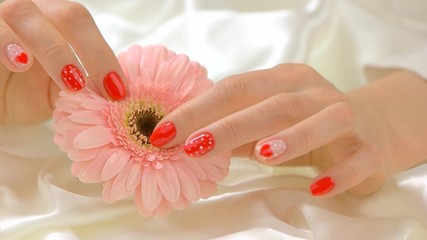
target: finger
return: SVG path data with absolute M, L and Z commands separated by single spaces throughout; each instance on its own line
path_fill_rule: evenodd
M 378 148 L 371 146 L 366 146 L 349 158 L 341 162 L 337 163 L 323 172 L 313 180 L 313 182 L 310 187 L 310 190 L 313 196 L 321 196 L 330 197 L 348 190 L 358 185 L 378 171 L 382 166 L 384 156 L 381 153 Z
M 115 55 L 103 37 L 96 25 L 89 11 L 84 6 L 79 3 L 66 1 L 48 0 L 34 0 L 35 3 L 46 17 L 53 25 L 65 38 L 71 45 L 79 57 L 89 75 L 91 81 L 104 97 L 114 100 L 122 100 L 126 95 L 126 79 Z
M 192 132 L 203 127 L 232 113 L 245 108 L 262 101 L 270 97 L 280 93 L 291 92 L 298 90 L 304 79 L 308 79 L 308 75 L 312 74 L 313 70 L 303 65 L 291 64 L 286 64 L 270 69 L 254 71 L 233 76 L 226 78 L 198 97 L 184 104 L 160 121 L 152 135 L 150 142 L 157 147 L 171 147 L 183 142 Z
M 355 115 L 350 104 L 345 102 L 337 102 L 325 108 L 319 112 L 296 124 L 274 135 L 259 141 L 256 147 L 255 152 L 258 159 L 264 163 L 270 165 L 276 165 L 306 154 L 320 147 L 333 142 L 354 129 Z
M 5 21 L 20 39 L 27 48 L 40 63 L 49 75 L 58 85 L 62 89 L 66 91 L 73 92 L 81 90 L 85 86 L 86 78 L 82 67 L 66 40 L 63 37 L 43 16 L 37 7 L 30 1 L 7 1 L 2 3 L 0 10 L 0 14 Z
M 3 49 L 5 54 L 0 54 L 0 61 L 5 67 L 11 71 L 16 72 L 22 72 L 27 70 L 31 67 L 33 60 L 32 56 L 26 49 L 23 44 L 15 34 L 4 21 L 0 18 L 0 48 Z
M 248 108 L 232 114 L 213 123 L 199 130 L 190 136 L 184 145 L 185 152 L 190 156 L 195 157 L 199 157 L 208 153 L 214 154 L 233 149 L 236 147 L 270 135 L 279 131 L 284 128 L 288 127 L 296 122 L 296 119 L 302 119 L 320 110 L 323 106 L 321 102 L 316 101 L 314 97 L 300 93 L 283 93 L 274 96 Z

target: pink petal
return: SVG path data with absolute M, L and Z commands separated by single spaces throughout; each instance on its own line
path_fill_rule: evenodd
M 112 203 L 116 201 L 113 197 L 111 193 L 112 192 L 112 188 L 114 181 L 114 179 L 110 179 L 110 180 L 105 182 L 103 189 L 102 196 L 103 200 L 108 203 Z
M 210 163 L 203 161 L 198 161 L 198 162 L 202 168 L 206 171 L 209 180 L 216 182 L 223 180 L 224 176 L 219 168 L 210 164 Z
M 154 210 L 153 215 L 155 216 L 164 217 L 168 215 L 170 213 L 171 207 L 170 203 L 164 198 L 163 198 L 158 208 Z
M 79 177 L 81 174 L 89 164 L 90 162 L 91 161 L 87 161 L 83 162 L 73 162 L 71 166 L 71 172 L 74 176 Z
M 52 126 L 55 131 L 63 135 L 67 135 L 72 131 L 78 131 L 80 132 L 85 130 L 89 128 L 91 126 L 79 124 L 72 121 L 68 117 L 64 117 L 64 118 L 59 119 L 54 122 L 53 126 Z
M 120 148 L 110 156 L 107 161 L 102 171 L 102 177 L 104 180 L 108 180 L 116 175 L 125 167 L 128 162 L 130 158 L 130 153 L 127 149 Z
M 146 217 L 150 217 L 153 213 L 153 210 L 148 210 L 145 206 L 142 201 L 141 190 L 140 188 L 136 188 L 135 193 L 135 205 L 137 209 L 140 214 Z
M 74 140 L 73 144 L 76 148 L 83 149 L 87 149 L 100 147 L 112 142 L 114 138 L 114 135 L 111 129 L 101 126 L 94 126 L 78 134 Z
M 81 174 L 79 179 L 83 182 L 90 183 L 95 183 L 104 181 L 102 177 L 102 169 L 103 169 L 106 162 L 111 155 L 114 150 L 107 150 L 103 149 L 93 161 L 91 161 L 84 171 Z
M 191 203 L 192 202 L 183 196 L 181 196 L 178 201 L 172 204 L 171 204 L 173 208 L 177 210 L 181 210 L 190 205 Z
M 126 183 L 126 189 L 129 191 L 134 191 L 141 182 L 142 168 L 142 163 L 140 162 L 134 162 L 133 167 L 130 172 Z
M 223 153 L 212 157 L 208 157 L 203 160 L 214 166 L 221 168 L 229 168 L 230 164 L 230 158 L 231 154 L 229 153 Z
M 106 102 L 102 101 L 98 101 L 94 100 L 91 99 L 91 100 L 81 103 L 81 107 L 89 110 L 98 111 L 103 109 L 106 108 Z
M 179 180 L 182 194 L 187 198 L 192 201 L 196 201 L 200 198 L 201 192 L 199 183 L 197 178 L 196 177 L 187 166 L 181 163 L 182 162 L 174 161 L 173 164 L 176 170 Z
M 216 193 L 217 186 L 216 183 L 209 181 L 200 181 L 201 193 L 201 197 L 204 199 L 206 199 L 210 197 L 214 194 Z
M 101 125 L 106 125 L 107 121 L 106 116 L 100 112 L 98 111 L 79 111 L 74 113 L 69 116 L 70 119 L 75 122 L 84 124 Z
M 156 173 L 157 180 L 159 187 L 161 191 L 165 197 L 169 202 L 175 202 L 179 199 L 180 193 L 180 187 L 179 182 L 175 168 L 172 165 L 169 161 L 165 160 L 166 161 L 162 161 L 163 167 L 161 170 L 157 170 Z
M 205 171 L 197 162 L 198 161 L 194 161 L 194 159 L 191 159 L 183 155 L 182 162 L 188 166 L 198 179 L 203 180 L 207 180 L 208 178 L 208 177 Z
M 97 156 L 101 149 L 100 149 L 94 148 L 96 149 L 92 149 L 76 150 L 68 153 L 68 156 L 71 160 L 76 161 L 83 161 L 92 160 Z
M 126 186 L 126 182 L 129 175 L 129 173 L 133 166 L 133 162 L 129 162 L 123 170 L 119 172 L 119 173 L 115 179 L 111 190 L 111 196 L 116 200 L 120 200 L 125 198 L 131 194 L 133 192 L 127 191 Z
M 144 169 L 142 176 L 141 182 L 141 186 L 142 200 L 145 207 L 149 210 L 153 210 L 158 207 L 160 203 L 163 196 L 160 191 L 157 181 L 156 175 L 156 171 L 158 171 L 150 167 L 148 167 Z

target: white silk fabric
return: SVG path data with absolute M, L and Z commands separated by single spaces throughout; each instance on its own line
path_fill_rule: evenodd
M 375 239 L 393 239 L 418 240 L 427 239 L 427 165 L 422 165 L 397 175 L 390 179 L 381 190 L 371 195 L 360 197 L 343 194 L 329 199 L 312 197 L 308 190 L 310 180 L 316 173 L 309 168 L 270 168 L 245 159 L 232 159 L 230 174 L 219 186 L 217 194 L 209 199 L 196 202 L 190 208 L 173 212 L 166 218 L 143 218 L 136 213 L 131 199 L 109 205 L 101 200 L 101 185 L 81 183 L 70 174 L 70 161 L 53 143 L 50 122 L 32 126 L 0 126 L 0 239 L 73 239 L 219 239 L 224 240 L 247 239 L 315 239 L 322 240 Z M 125 0 L 81 0 L 83 4 L 90 10 L 107 41 L 117 53 L 133 44 L 163 44 L 178 53 L 185 53 L 208 68 L 210 79 L 217 81 L 226 76 L 255 69 L 268 68 L 280 63 L 296 62 L 309 64 L 344 92 L 367 83 L 364 70 L 368 63 L 378 63 L 382 68 L 381 59 L 394 59 L 392 64 L 411 69 L 426 69 L 426 57 L 407 58 L 427 45 L 427 0 L 262 0 Z

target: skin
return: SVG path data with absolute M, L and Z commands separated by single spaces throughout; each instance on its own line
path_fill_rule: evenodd
M 198 97 L 182 105 L 158 124 L 172 122 L 176 127 L 176 136 L 162 147 L 166 148 L 181 144 L 202 132 L 211 132 L 216 140 L 216 145 L 208 154 L 231 150 L 235 156 L 245 156 L 271 166 L 284 165 L 289 166 L 306 165 L 318 168 L 320 173 L 313 181 L 329 176 L 335 180 L 335 188 L 322 196 L 329 197 L 346 191 L 359 194 L 371 193 L 381 187 L 385 180 L 394 174 L 425 162 L 427 155 L 427 124 L 427 82 L 411 72 L 401 70 L 393 72 L 365 86 L 347 93 L 341 92 L 309 66 L 298 64 L 282 64 L 272 68 L 244 73 L 226 78 Z M 88 84 L 94 84 L 104 97 L 108 97 L 102 86 L 102 77 L 112 70 L 123 76 L 115 56 L 101 35 L 88 11 L 79 4 L 66 1 L 50 0 L 8 0 L 0 4 L 0 47 L 4 48 L 10 42 L 18 43 L 31 54 L 27 66 L 19 69 L 12 65 L 2 53 L 0 57 L 0 124 L 25 124 L 41 122 L 51 117 L 53 104 L 63 84 L 58 78 L 58 74 L 63 65 L 76 61 L 76 57 L 64 43 L 69 43 L 76 52 L 90 76 Z M 257 147 L 272 139 L 282 139 L 288 147 L 283 154 L 273 159 L 263 160 L 256 151 Z M 41 40 L 34 39 L 35 35 L 49 36 Z M 76 28 L 85 38 L 74 35 Z M 103 58 L 103 64 L 97 64 L 96 58 Z M 31 24 L 24 19 L 32 19 Z
M 124 75 L 118 62 L 113 52 L 100 33 L 92 17 L 86 8 L 80 4 L 62 0 L 8 0 L 0 3 L 0 48 L 5 49 L 9 44 L 14 43 L 19 45 L 28 53 L 28 64 L 23 67 L 19 68 L 11 63 L 5 54 L 0 54 L 1 71 L 0 80 L 0 123 L 33 123 L 49 118 L 51 113 L 54 100 L 60 90 L 69 91 L 60 77 L 61 70 L 65 65 L 73 64 L 83 72 L 84 68 L 90 76 L 85 76 L 86 85 L 94 85 L 102 96 L 110 98 L 105 89 L 103 83 L 104 76 L 108 73 L 114 71 L 124 80 Z M 77 53 L 82 64 L 78 60 L 73 50 Z M 102 64 L 99 64 L 99 59 L 102 59 Z

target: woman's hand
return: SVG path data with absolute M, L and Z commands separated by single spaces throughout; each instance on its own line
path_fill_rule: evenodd
M 389 77 L 347 94 L 342 93 L 310 67 L 303 65 L 284 64 L 271 69 L 256 71 L 230 77 L 222 81 L 205 93 L 178 108 L 159 123 L 150 139 L 153 145 L 167 148 L 184 142 L 185 152 L 196 160 L 203 161 L 203 156 L 231 150 L 237 155 L 249 156 L 269 165 L 307 165 L 317 167 L 321 172 L 314 180 L 310 188 L 313 195 L 332 196 L 351 189 L 353 193 L 369 193 L 379 188 L 388 176 L 420 163 L 427 157 L 427 151 L 419 145 L 409 145 L 416 139 L 427 142 L 427 126 L 422 126 L 427 120 L 427 84 L 414 74 L 403 72 L 399 72 Z M 417 108 L 424 105 L 423 110 L 418 115 Z M 408 99 L 398 99 L 403 93 Z
M 62 0 L 6 0 L 0 4 L 0 48 L 4 50 L 0 55 L 0 62 L 4 66 L 0 66 L 0 123 L 32 123 L 47 119 L 51 115 L 53 103 L 60 89 L 70 92 L 78 92 L 88 84 L 92 84 L 104 97 L 114 100 L 121 100 L 126 94 L 124 76 L 114 54 L 103 38 L 87 9 L 78 3 Z

